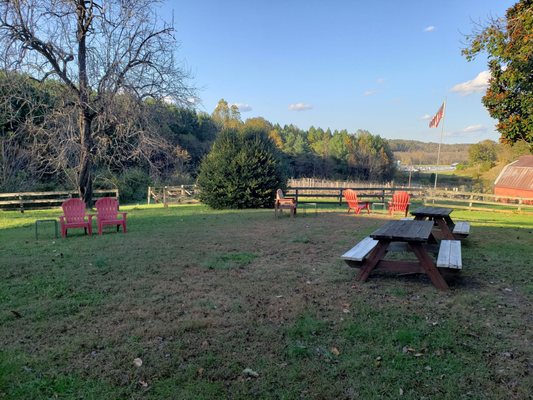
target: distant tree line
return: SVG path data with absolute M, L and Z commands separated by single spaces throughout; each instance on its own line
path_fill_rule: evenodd
M 413 140 L 395 139 L 390 139 L 389 144 L 396 158 L 404 165 L 432 165 L 437 163 L 437 155 L 439 144 L 434 142 L 427 143 Z M 471 144 L 443 144 L 441 145 L 440 160 L 440 164 L 443 165 L 455 163 L 466 163 L 468 159 L 468 150 Z
M 118 187 L 127 199 L 142 198 L 147 184 L 174 184 L 194 182 L 203 159 L 208 154 L 215 139 L 225 129 L 262 131 L 279 151 L 286 176 L 386 181 L 392 179 L 395 171 L 394 156 L 387 141 L 366 131 L 351 133 L 311 127 L 307 132 L 292 125 L 279 126 L 261 118 L 252 118 L 243 122 L 238 109 L 221 100 L 211 115 L 167 102 L 147 99 L 141 103 L 127 93 L 116 94 L 112 109 L 93 125 L 93 143 L 91 151 L 95 168 L 94 177 L 95 187 Z M 76 133 L 76 116 L 62 111 L 72 99 L 64 84 L 53 80 L 39 82 L 23 74 L 0 71 L 0 191 L 44 190 L 76 187 L 77 170 L 79 163 L 80 146 Z

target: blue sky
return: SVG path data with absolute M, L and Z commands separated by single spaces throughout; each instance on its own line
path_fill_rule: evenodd
M 501 16 L 515 2 L 506 0 L 396 1 L 321 0 L 190 0 L 181 2 L 166 1 L 162 9 L 164 18 L 170 19 L 173 11 L 177 39 L 182 43 L 176 55 L 194 75 L 193 84 L 199 88 L 199 110 L 211 113 L 221 98 L 240 107 L 243 120 L 261 115 L 272 123 L 293 124 L 305 130 L 311 126 L 335 129 L 347 129 L 350 133 L 362 128 L 388 139 L 408 139 L 439 142 L 441 127 L 428 129 L 429 120 L 447 97 L 447 110 L 444 122 L 444 143 L 473 143 L 486 139 L 497 140 L 499 136 L 494 127 L 496 121 L 491 118 L 481 103 L 487 67 L 485 55 L 470 63 L 461 54 L 465 34 L 473 32 L 474 23 Z

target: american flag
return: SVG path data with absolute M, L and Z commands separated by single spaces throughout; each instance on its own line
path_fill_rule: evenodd
M 429 128 L 437 128 L 440 122 L 444 115 L 445 105 L 445 103 L 443 103 L 435 115 L 431 120 L 429 124 Z

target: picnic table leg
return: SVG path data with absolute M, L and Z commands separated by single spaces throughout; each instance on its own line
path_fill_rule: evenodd
M 443 235 L 444 239 L 452 240 L 456 240 L 449 226 L 444 219 L 440 218 L 435 218 L 436 223 L 440 229 Z
M 357 281 L 363 282 L 367 280 L 371 272 L 376 266 L 383 257 L 385 255 L 386 251 L 390 244 L 390 241 L 380 241 L 375 248 L 365 260 L 363 263 L 362 267 L 356 278 Z
M 434 262 L 423 248 L 421 243 L 410 242 L 409 245 L 412 250 L 415 254 L 426 273 L 436 288 L 440 290 L 448 290 L 449 288 L 446 282 L 440 273 L 436 266 Z

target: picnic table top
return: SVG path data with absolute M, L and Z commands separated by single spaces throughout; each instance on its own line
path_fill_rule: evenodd
M 387 223 L 379 228 L 370 235 L 373 239 L 379 240 L 396 241 L 400 241 L 427 242 L 431 234 L 433 226 L 433 221 L 402 220 L 395 220 Z
M 420 207 L 415 210 L 411 211 L 411 214 L 415 216 L 439 217 L 448 217 L 454 209 L 450 208 L 436 207 L 426 206 L 422 206 L 424 207 Z

